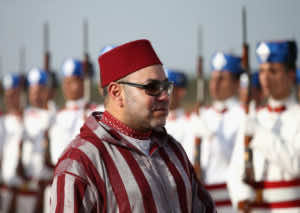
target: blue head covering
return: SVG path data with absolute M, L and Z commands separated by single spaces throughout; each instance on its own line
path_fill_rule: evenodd
M 174 86 L 177 87 L 186 88 L 187 84 L 187 79 L 186 75 L 182 72 L 176 70 L 166 69 L 165 70 L 169 81 L 174 83 Z
M 297 69 L 296 72 L 296 84 L 300 84 L 300 69 Z
M 236 75 L 238 75 L 244 72 L 241 62 L 241 57 L 233 56 L 235 55 L 228 54 L 221 52 L 217 52 L 212 56 L 211 63 L 212 71 L 228 71 L 233 74 Z
M 259 76 L 259 72 L 255 72 L 251 74 L 251 86 L 255 88 L 260 88 Z
M 27 76 L 27 82 L 29 86 L 36 85 L 47 85 L 49 78 L 49 77 L 46 71 L 42 69 L 36 68 L 34 68 L 30 70 Z
M 6 74 L 2 80 L 2 83 L 3 87 L 5 90 L 12 89 L 19 87 L 21 83 L 21 76 L 19 74 L 11 73 L 10 74 Z
M 83 71 L 82 64 L 79 60 L 75 59 L 67 59 L 63 64 L 62 69 L 64 77 L 74 76 L 81 77 L 83 76 Z
M 265 41 L 263 42 L 259 42 L 257 46 L 256 51 L 258 61 L 260 64 L 265 63 L 275 63 L 273 62 L 282 63 L 286 63 L 290 64 L 295 63 L 297 56 L 297 46 L 295 42 L 293 41 Z
M 116 47 L 118 46 L 115 45 L 108 45 L 104 47 L 100 50 L 98 57 L 99 56 L 100 56 L 105 53 L 115 48 Z

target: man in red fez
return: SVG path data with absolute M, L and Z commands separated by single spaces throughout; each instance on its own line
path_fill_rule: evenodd
M 80 133 L 71 143 L 60 158 L 56 166 L 51 195 L 51 212 L 138 212 L 215 212 L 214 204 L 210 197 L 197 180 L 191 165 L 181 145 L 165 132 L 164 126 L 168 112 L 169 98 L 173 86 L 166 77 L 161 63 L 148 40 L 137 40 L 117 47 L 105 53 L 99 57 L 101 84 L 100 88 L 103 92 L 105 109 L 103 113 L 95 112 L 89 117 L 81 129 Z

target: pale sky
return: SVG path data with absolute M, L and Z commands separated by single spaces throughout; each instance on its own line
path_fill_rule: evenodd
M 52 57 L 51 66 L 59 72 L 64 59 L 71 57 L 81 59 L 83 54 L 83 19 L 87 19 L 89 23 L 89 53 L 95 66 L 97 65 L 97 56 L 100 49 L 109 44 L 119 44 L 130 41 L 143 38 L 149 39 L 166 67 L 181 69 L 189 74 L 195 74 L 196 60 L 199 49 L 197 43 L 197 28 L 202 25 L 203 35 L 203 52 L 205 63 L 205 73 L 209 73 L 209 61 L 212 54 L 216 51 L 229 51 L 237 54 L 241 53 L 242 40 L 241 23 L 241 15 L 242 5 L 246 6 L 248 27 L 248 41 L 250 45 L 251 63 L 251 68 L 257 68 L 257 64 L 254 51 L 257 42 L 263 40 L 280 40 L 293 38 L 297 40 L 300 47 L 300 0 L 150 0 L 106 0 L 0 0 L 0 40 L 1 76 L 6 72 L 15 72 L 19 70 L 19 50 L 23 45 L 26 50 L 26 71 L 33 67 L 43 67 L 43 23 L 49 21 L 50 31 L 50 50 Z

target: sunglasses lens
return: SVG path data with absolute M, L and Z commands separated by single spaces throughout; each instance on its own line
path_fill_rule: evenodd
M 173 84 L 171 82 L 165 81 L 161 82 L 157 81 L 158 82 L 152 82 L 148 84 L 146 90 L 148 95 L 155 96 L 160 96 L 163 91 L 167 91 L 169 96 L 171 93 L 173 88 Z
M 159 82 L 151 82 L 153 83 L 149 83 L 147 86 L 146 90 L 148 94 L 154 96 L 158 96 L 161 92 L 161 83 Z

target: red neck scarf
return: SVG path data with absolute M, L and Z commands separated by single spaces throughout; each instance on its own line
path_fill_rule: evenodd
M 117 131 L 121 132 L 121 133 L 130 137 L 138 139 L 143 140 L 149 139 L 152 132 L 153 131 L 144 132 L 140 132 L 129 127 L 114 117 L 109 112 L 105 111 L 102 115 L 101 119 L 100 121 L 110 127 L 116 130 Z
M 284 105 L 277 107 L 272 107 L 269 105 L 267 105 L 268 111 L 271 112 L 281 113 L 286 110 L 286 106 Z

